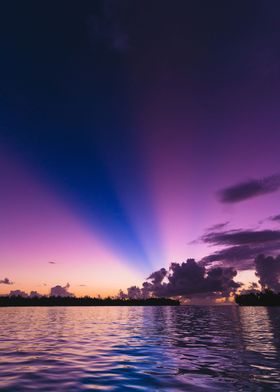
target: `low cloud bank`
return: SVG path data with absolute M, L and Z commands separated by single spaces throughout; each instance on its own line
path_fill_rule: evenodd
M 55 286 L 50 289 L 50 292 L 49 296 L 60 297 L 74 297 L 74 294 L 69 292 L 70 285 L 68 282 L 64 287 L 59 285 Z M 29 294 L 23 291 L 19 290 L 11 290 L 9 294 L 9 296 L 20 296 L 26 298 L 39 298 L 43 296 L 42 294 L 36 291 L 31 291 Z
M 183 297 L 192 301 L 198 299 L 207 299 L 212 300 L 223 297 L 226 298 L 235 294 L 237 290 L 242 288 L 243 284 L 234 280 L 237 274 L 236 268 L 230 267 L 224 267 L 220 266 L 207 269 L 201 262 L 197 262 L 193 259 L 189 259 L 185 262 L 181 263 L 172 263 L 168 270 L 163 268 L 152 273 L 143 284 L 142 287 L 132 286 L 127 289 L 127 294 L 120 290 L 119 298 L 139 299 L 153 296 L 160 297 Z M 275 257 L 261 254 L 254 259 L 253 263 L 255 270 L 255 275 L 259 278 L 258 282 L 262 289 L 270 289 L 276 292 L 280 292 L 280 255 Z M 249 288 L 243 290 L 243 292 L 256 291 L 260 288 L 257 283 L 252 282 Z
M 9 294 L 9 296 L 19 296 L 25 298 L 29 297 L 28 293 L 25 292 L 20 290 L 11 290 Z
M 235 269 L 231 267 L 215 267 L 207 270 L 202 264 L 198 263 L 193 259 L 189 259 L 185 262 L 181 263 L 172 263 L 169 269 L 162 268 L 152 273 L 143 284 L 141 288 L 134 286 L 127 288 L 127 295 L 121 291 L 119 296 L 133 299 L 142 298 L 146 298 L 150 296 L 165 297 L 183 297 L 190 298 L 204 294 L 210 294 L 217 297 L 227 297 L 241 286 L 241 284 L 233 280 L 237 273 Z
M 43 297 L 43 295 L 36 291 L 31 291 L 29 295 L 30 298 L 39 298 Z

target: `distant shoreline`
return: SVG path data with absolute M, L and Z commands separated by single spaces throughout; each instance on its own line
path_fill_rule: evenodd
M 236 303 L 240 306 L 263 306 L 276 307 L 280 307 L 280 293 L 276 293 L 270 290 L 264 290 L 266 291 L 262 291 L 248 292 L 250 293 L 236 295 L 235 300 Z
M 0 307 L 43 307 L 66 306 L 84 306 L 89 307 L 96 306 L 180 306 L 180 301 L 167 298 L 159 298 L 137 299 L 119 299 L 105 298 L 105 299 L 86 297 L 79 298 L 75 297 L 40 297 L 32 298 L 16 296 L 4 296 L 0 298 Z

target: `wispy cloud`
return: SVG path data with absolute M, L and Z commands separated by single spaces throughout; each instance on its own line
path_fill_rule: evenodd
M 229 230 L 231 231 L 215 232 L 207 233 L 201 237 L 201 241 L 213 245 L 243 245 L 262 244 L 267 242 L 271 242 L 280 241 L 280 230 L 262 230 L 258 231 L 250 230 Z
M 0 284 L 12 285 L 13 283 L 9 278 L 5 278 L 0 280 Z
M 239 202 L 262 195 L 270 193 L 277 191 L 280 187 L 280 175 L 278 174 L 270 176 L 260 179 L 251 179 L 247 181 L 239 183 L 229 187 L 222 189 L 219 193 L 219 198 L 221 202 L 226 203 L 235 203 Z
M 224 222 L 215 224 L 214 225 L 207 228 L 206 231 L 220 231 L 220 230 L 225 228 L 229 223 L 229 221 Z

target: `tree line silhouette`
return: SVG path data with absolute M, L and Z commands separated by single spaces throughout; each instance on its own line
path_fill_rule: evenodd
M 167 298 L 158 298 L 136 299 L 123 299 L 107 297 L 108 298 L 93 298 L 88 296 L 84 297 L 66 297 L 52 296 L 48 297 L 46 296 L 30 298 L 31 297 L 11 296 L 2 296 L 0 299 L 0 307 L 17 306 L 17 307 L 24 306 L 176 306 L 180 305 L 180 301 Z
M 235 297 L 235 301 L 238 305 L 243 306 L 280 306 L 280 293 L 277 293 L 269 289 L 262 291 L 256 291 L 248 293 L 236 295 Z

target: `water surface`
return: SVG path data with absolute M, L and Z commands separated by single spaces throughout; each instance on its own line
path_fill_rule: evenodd
M 250 307 L 239 308 L 234 306 L 214 307 L 180 306 L 182 307 L 110 307 L 0 308 L 0 391 L 7 391 L 134 391 L 250 391 L 254 392 L 280 390 L 280 308 Z

